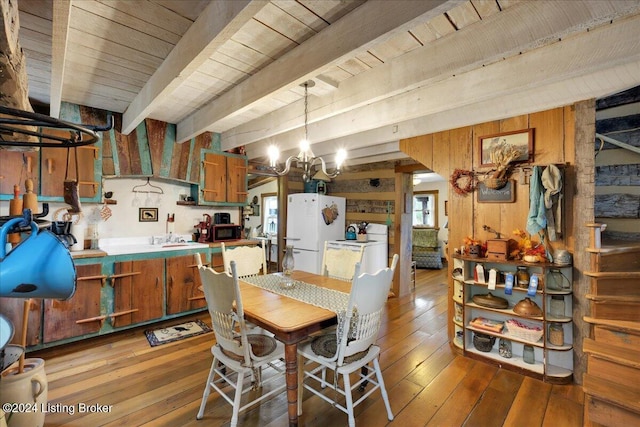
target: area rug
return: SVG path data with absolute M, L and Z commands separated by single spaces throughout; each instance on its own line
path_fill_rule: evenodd
M 146 337 L 151 347 L 152 347 L 204 334 L 212 331 L 212 329 L 206 324 L 200 320 L 196 320 L 172 326 L 156 329 L 145 330 Z

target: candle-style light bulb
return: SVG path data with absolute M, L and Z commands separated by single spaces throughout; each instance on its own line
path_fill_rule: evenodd
M 274 145 L 272 145 L 268 147 L 268 154 L 270 162 L 270 166 L 272 167 L 276 167 L 276 164 L 279 157 L 279 152 L 278 148 Z
M 340 169 L 343 163 L 347 156 L 346 150 L 342 149 L 339 149 L 336 154 L 336 169 Z

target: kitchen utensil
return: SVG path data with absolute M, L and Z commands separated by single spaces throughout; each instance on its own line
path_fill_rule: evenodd
M 19 194 L 20 190 L 19 185 L 15 184 L 14 187 L 14 198 L 10 200 L 9 214 L 13 216 L 17 216 L 22 214 L 23 206 L 23 200 L 19 198 Z M 13 233 L 8 236 L 8 242 L 14 245 L 20 242 L 20 235 L 17 233 Z
M 472 297 L 473 302 L 481 306 L 492 308 L 504 309 L 508 308 L 508 301 L 503 298 L 495 296 L 490 292 L 487 294 L 479 294 Z
M 0 297 L 69 299 L 74 294 L 76 287 L 76 272 L 72 258 L 68 250 L 60 240 L 52 233 L 46 230 L 39 231 L 37 223 L 31 222 L 31 235 L 6 254 L 5 245 L 0 245 Z M 0 229 L 0 241 L 5 241 L 10 229 L 21 222 L 23 218 L 15 218 L 5 223 Z
M 68 211 L 71 213 L 81 212 L 81 208 L 79 192 L 79 174 L 78 157 L 77 148 L 74 146 L 75 170 L 76 172 L 74 180 L 69 177 L 70 148 L 67 148 L 67 166 L 65 174 L 65 179 L 63 185 L 63 189 L 64 201 L 72 207 Z
M 355 227 L 351 225 L 352 226 L 347 227 L 347 230 L 345 236 L 346 240 L 356 240 L 357 236 Z
M 566 250 L 556 250 L 554 254 L 554 260 L 557 265 L 569 265 L 571 262 L 571 254 Z
M 32 212 L 36 212 L 38 204 L 37 199 L 37 195 L 33 192 L 34 186 L 34 182 L 30 179 L 25 180 L 25 192 L 22 197 L 23 197 L 23 209 L 31 209 Z
M 522 316 L 529 317 L 537 317 L 542 316 L 542 311 L 536 302 L 527 297 L 522 300 L 515 305 L 513 309 L 514 312 Z

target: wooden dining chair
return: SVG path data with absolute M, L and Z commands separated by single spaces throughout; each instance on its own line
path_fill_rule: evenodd
M 268 269 L 266 261 L 265 248 L 259 245 L 253 246 L 241 246 L 230 249 L 225 247 L 225 243 L 222 241 L 221 246 L 224 270 L 228 272 L 230 271 L 230 262 L 235 261 L 239 278 L 268 273 Z
M 230 273 L 225 272 L 219 273 L 199 262 L 199 271 L 215 336 L 216 343 L 211 347 L 213 359 L 198 413 L 196 419 L 202 419 L 209 394 L 213 389 L 228 403 L 233 407 L 230 426 L 235 427 L 238 421 L 238 416 L 240 412 L 284 390 L 286 386 L 284 374 L 284 345 L 269 335 L 249 333 L 244 320 L 244 313 L 235 261 L 230 261 Z M 273 368 L 276 373 L 262 382 L 262 368 Z M 269 391 L 259 394 L 254 391 L 270 383 Z M 243 394 L 253 391 L 243 403 Z M 234 371 L 237 375 L 234 382 L 234 376 L 228 370 Z
M 364 252 L 364 245 L 360 246 L 359 250 L 355 251 L 343 248 L 330 248 L 327 241 L 325 241 L 322 264 L 322 269 L 321 274 L 330 277 L 345 281 L 352 281 L 354 276 L 356 263 L 361 262 Z
M 349 427 L 355 427 L 354 407 L 362 402 L 376 390 L 380 389 L 389 421 L 394 420 L 379 363 L 380 347 L 376 345 L 382 315 L 399 256 L 395 253 L 390 267 L 380 270 L 374 274 L 359 274 L 360 264 L 355 265 L 356 274 L 353 280 L 348 305 L 345 313 L 338 315 L 338 325 L 334 333 L 319 336 L 314 338 L 309 342 L 298 347 L 299 386 L 298 391 L 298 415 L 302 414 L 302 393 L 305 388 L 347 414 Z M 352 392 L 358 387 L 362 392 L 367 384 L 373 385 L 354 402 Z M 325 373 L 327 369 L 334 371 L 333 382 L 327 382 Z M 350 374 L 357 374 L 357 381 L 351 383 Z M 315 387 L 307 382 L 317 382 L 321 388 Z M 332 388 L 335 392 L 323 392 L 326 387 Z

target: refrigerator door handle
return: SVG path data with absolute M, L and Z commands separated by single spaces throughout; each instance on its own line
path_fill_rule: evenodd
M 285 241 L 286 240 L 298 241 L 302 239 L 300 238 L 284 237 Z

